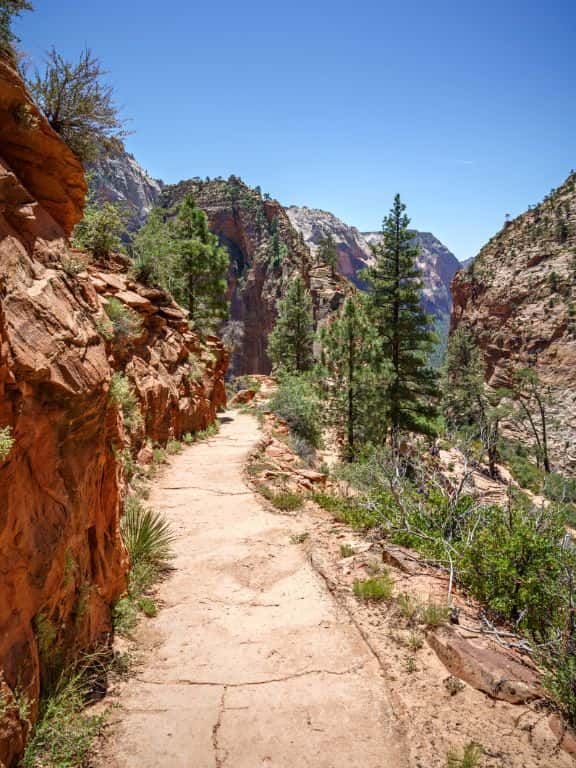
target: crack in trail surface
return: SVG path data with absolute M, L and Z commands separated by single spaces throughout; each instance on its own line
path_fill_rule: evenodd
M 220 701 L 217 720 L 212 729 L 212 740 L 215 764 L 216 768 L 222 768 L 223 765 L 228 756 L 228 752 L 224 750 L 225 755 L 223 759 L 220 755 L 219 735 L 225 710 L 225 701 L 227 690 L 227 686 L 224 687 Z
M 239 682 L 205 681 L 197 681 L 180 678 L 175 680 L 148 680 L 141 678 L 135 678 L 140 682 L 144 684 L 157 685 L 185 685 L 201 687 L 210 687 L 239 688 L 266 685 L 285 682 L 292 680 L 315 675 L 344 676 L 354 674 L 363 669 L 366 664 L 360 664 L 347 669 L 339 671 L 319 669 L 309 670 L 280 677 L 263 680 Z

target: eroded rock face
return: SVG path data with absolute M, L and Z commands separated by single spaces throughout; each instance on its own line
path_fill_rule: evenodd
M 470 266 L 456 274 L 452 284 L 454 303 L 451 324 L 453 329 L 462 323 L 470 328 L 483 352 L 487 367 L 487 381 L 494 386 L 506 386 L 515 367 L 533 367 L 537 372 L 542 382 L 550 387 L 553 403 L 550 409 L 549 428 L 554 465 L 558 468 L 573 472 L 576 468 L 576 292 L 575 284 L 576 248 L 576 174 L 572 173 L 564 184 L 552 193 L 539 205 L 510 222 L 483 248 Z
M 126 265 L 121 258 L 77 273 L 80 254 L 71 251 L 66 238 L 81 215 L 86 186 L 80 164 L 38 113 L 14 71 L 0 61 L 0 428 L 10 427 L 15 444 L 0 459 L 0 765 L 16 766 L 31 722 L 35 720 L 42 681 L 46 683 L 77 654 L 107 641 L 111 630 L 111 608 L 124 589 L 128 560 L 118 529 L 125 486 L 121 456 L 127 442 L 122 416 L 110 395 L 110 381 L 115 370 L 126 374 L 138 393 L 143 419 L 131 447 L 136 452 L 146 441 L 161 442 L 207 426 L 225 400 L 223 377 L 227 358 L 218 339 L 202 341 L 189 330 L 185 313 L 162 292 L 133 283 L 125 276 Z M 102 307 L 113 295 L 140 318 L 138 334 L 121 345 L 103 337 Z M 29 122 L 15 124 L 24 115 Z
M 321 324 L 326 317 L 339 306 L 349 287 L 348 282 L 321 264 L 317 264 L 303 239 L 292 225 L 284 208 L 275 200 L 263 198 L 259 190 L 251 189 L 235 176 L 226 180 L 189 180 L 164 189 L 162 200 L 164 205 L 170 206 L 182 199 L 185 194 L 192 193 L 198 205 L 208 216 L 210 228 L 229 252 L 228 296 L 231 308 L 231 319 L 242 324 L 243 339 L 232 358 L 232 369 L 235 374 L 266 374 L 270 372 L 271 364 L 266 352 L 268 335 L 274 326 L 277 315 L 276 306 L 287 282 L 297 274 L 301 274 L 312 292 L 316 323 Z
M 81 163 L 62 141 L 42 116 L 24 87 L 19 76 L 9 63 L 0 57 L 0 149 L 3 160 L 18 178 L 33 201 L 43 208 L 62 229 L 67 236 L 82 214 L 87 187 Z
M 0 462 L 0 671 L 3 681 L 3 711 L 7 716 L 0 727 L 0 762 L 12 766 L 21 750 L 28 725 L 16 716 L 13 695 L 28 699 L 31 720 L 35 717 L 41 678 L 48 679 L 78 650 L 95 646 L 111 631 L 110 606 L 124 589 L 127 559 L 119 534 L 121 499 L 121 472 L 114 455 L 114 445 L 122 442 L 121 424 L 107 397 L 110 372 L 105 347 L 92 322 L 97 298 L 93 290 L 81 290 L 59 267 L 67 252 L 66 234 L 80 216 L 85 186 L 79 163 L 31 107 L 30 112 L 38 121 L 36 126 L 14 133 L 14 104 L 31 105 L 28 96 L 15 74 L 2 62 L 0 74 L 0 427 L 11 427 L 15 443 L 7 457 Z
M 126 152 L 110 157 L 104 157 L 91 169 L 92 173 L 91 186 L 95 191 L 98 199 L 118 203 L 125 207 L 129 213 L 129 229 L 135 231 L 144 224 L 150 211 L 156 204 L 161 194 L 163 183 L 153 178 L 140 166 L 132 155 Z

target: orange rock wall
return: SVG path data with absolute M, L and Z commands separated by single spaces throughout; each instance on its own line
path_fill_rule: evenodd
M 201 340 L 189 330 L 185 315 L 166 295 L 134 284 L 121 274 L 106 278 L 95 268 L 72 277 L 61 266 L 72 256 L 66 238 L 81 215 L 86 187 L 81 165 L 38 113 L 15 72 L 0 60 L 0 428 L 10 427 L 16 442 L 0 464 L 0 765 L 16 766 L 30 725 L 36 715 L 42 681 L 47 681 L 77 653 L 107 640 L 111 631 L 111 608 L 124 589 L 128 560 L 118 531 L 125 485 L 120 455 L 127 441 L 121 415 L 108 394 L 113 371 L 124 371 L 134 384 L 141 403 L 143 425 L 132 446 L 148 439 L 159 442 L 208 426 L 225 400 L 223 380 L 227 357 L 218 339 Z M 138 337 L 118 350 L 102 337 L 97 320 L 112 293 L 129 306 L 135 302 L 143 325 Z M 28 701 L 30 716 L 19 719 L 16 699 Z

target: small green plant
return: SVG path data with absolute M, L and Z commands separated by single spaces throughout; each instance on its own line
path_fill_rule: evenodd
M 152 453 L 153 457 L 153 461 L 154 465 L 162 464 L 166 463 L 167 459 L 167 453 L 162 447 L 158 446 L 153 449 Z
M 194 434 L 187 432 L 189 433 L 185 433 L 182 437 L 182 442 L 186 445 L 191 445 L 195 442 L 196 438 Z
M 110 297 L 105 305 L 104 309 L 112 328 L 115 339 L 117 343 L 124 342 L 129 339 L 139 335 L 141 331 L 141 321 L 138 314 L 124 304 L 118 299 L 114 297 Z
M 163 515 L 149 508 L 143 506 L 136 497 L 132 496 L 126 499 L 124 515 L 121 520 L 121 529 L 122 537 L 128 551 L 132 566 L 143 564 L 147 564 L 159 569 L 165 569 L 172 558 L 172 544 L 174 540 L 174 536 L 167 520 Z
M 418 614 L 419 621 L 429 627 L 434 627 L 439 626 L 447 622 L 450 616 L 450 609 L 446 604 L 437 602 L 429 598 L 427 601 L 419 605 Z
M 289 512 L 298 510 L 302 508 L 304 504 L 304 500 L 301 495 L 287 489 L 282 489 L 276 492 L 268 486 L 262 484 L 258 489 L 262 496 L 272 503 L 275 508 L 281 511 Z
M 340 547 L 340 556 L 343 558 L 348 558 L 354 556 L 356 552 L 354 548 L 349 544 L 344 543 Z
M 446 760 L 446 768 L 477 768 L 479 764 L 484 751 L 481 745 L 472 741 L 465 745 L 462 751 L 455 749 L 449 750 Z
M 104 715 L 86 715 L 84 710 L 93 682 L 86 668 L 61 677 L 54 690 L 40 701 L 39 716 L 25 750 L 21 764 L 22 768 L 72 768 L 83 765 L 91 746 L 103 727 Z
M 418 614 L 418 604 L 411 596 L 406 593 L 401 593 L 397 599 L 397 604 L 402 616 L 410 622 L 416 621 Z
M 158 609 L 155 601 L 151 598 L 147 596 L 142 596 L 137 602 L 138 607 L 141 612 L 146 616 L 150 618 L 157 615 Z
M 366 580 L 355 580 L 353 586 L 353 591 L 356 597 L 362 600 L 369 601 L 386 601 L 392 598 L 393 590 L 393 581 L 388 573 L 385 572 L 380 575 Z
M 172 455 L 176 455 L 182 451 L 182 443 L 177 440 L 169 440 L 166 446 L 166 450 L 167 454 Z
M 444 681 L 444 685 L 446 689 L 451 696 L 455 695 L 463 690 L 465 686 L 463 682 L 458 678 L 450 674 Z
M 290 538 L 290 542 L 293 544 L 301 544 L 305 542 L 309 537 L 309 533 L 307 532 L 303 532 L 303 533 L 292 535 Z
M 413 653 L 419 650 L 423 647 L 423 640 L 422 636 L 418 633 L 414 632 L 410 632 L 407 639 L 406 644 L 407 646 Z
M 417 671 L 416 659 L 413 655 L 409 655 L 405 661 L 405 670 L 408 674 L 412 674 Z
M 12 435 L 12 428 L 9 426 L 5 426 L 7 427 L 0 428 L 0 462 L 5 461 L 8 457 L 14 445 L 15 441 Z
M 64 272 L 70 276 L 74 277 L 86 270 L 88 262 L 87 258 L 82 254 L 70 252 L 63 256 L 61 260 L 61 265 Z
M 124 422 L 129 429 L 137 428 L 142 423 L 142 418 L 138 400 L 134 389 L 127 377 L 123 374 L 119 372 L 115 372 L 111 377 L 110 388 L 110 398 L 116 404 L 123 415 Z

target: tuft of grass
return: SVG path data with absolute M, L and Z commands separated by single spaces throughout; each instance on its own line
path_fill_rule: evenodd
M 449 750 L 446 760 L 446 768 L 477 768 L 479 764 L 484 751 L 482 746 L 476 742 L 472 741 L 465 745 L 462 751 L 455 749 Z
M 95 681 L 86 669 L 81 669 L 61 678 L 55 689 L 40 702 L 39 716 L 26 747 L 21 764 L 22 768 L 73 768 L 84 765 L 86 758 L 95 738 L 99 735 L 104 723 L 104 714 L 94 715 L 86 714 L 85 708 Z
M 423 647 L 423 639 L 421 635 L 415 632 L 410 632 L 406 644 L 407 646 L 413 653 L 419 650 Z
M 307 532 L 303 532 L 303 533 L 292 535 L 290 538 L 290 542 L 293 544 L 301 544 L 305 542 L 309 537 L 309 533 Z
M 189 433 L 185 433 L 182 437 L 182 442 L 186 445 L 190 445 L 194 443 L 196 439 L 194 434 L 187 432 Z
M 362 600 L 369 601 L 385 601 L 391 599 L 393 592 L 393 581 L 388 573 L 385 572 L 380 575 L 366 580 L 355 580 L 353 586 L 353 590 L 356 597 Z
M 156 616 L 158 612 L 158 608 L 156 602 L 151 598 L 147 596 L 144 596 L 138 599 L 137 605 L 140 611 L 146 616 L 150 618 Z
M 161 464 L 166 463 L 167 456 L 166 452 L 163 448 L 159 447 L 155 447 L 152 452 L 153 458 L 153 464 Z
M 340 546 L 340 554 L 342 558 L 347 558 L 351 557 L 355 555 L 355 551 L 353 547 L 350 545 L 345 543 Z
M 416 659 L 412 654 L 406 658 L 405 663 L 405 670 L 408 674 L 412 674 L 417 671 Z
M 420 603 L 418 607 L 418 617 L 419 621 L 429 627 L 434 627 L 439 626 L 447 622 L 450 616 L 450 609 L 446 604 L 436 602 L 430 599 L 429 599 L 424 603 Z
M 0 428 L 0 462 L 5 461 L 8 457 L 11 451 L 15 441 L 12 435 L 12 428 L 9 426 L 5 426 L 7 427 Z
M 410 622 L 417 620 L 419 605 L 412 597 L 406 593 L 401 593 L 397 599 L 397 604 L 402 616 Z
M 168 455 L 176 455 L 182 451 L 182 443 L 179 441 L 174 439 L 168 441 L 166 445 L 166 451 Z

